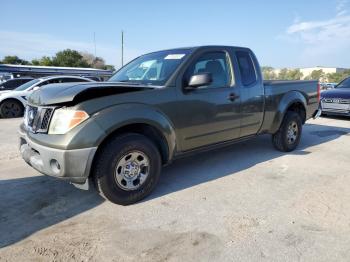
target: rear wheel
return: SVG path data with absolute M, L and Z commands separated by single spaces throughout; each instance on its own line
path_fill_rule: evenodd
M 0 117 L 5 118 L 12 118 L 19 117 L 23 116 L 24 109 L 22 104 L 19 101 L 11 99 L 12 100 L 6 100 L 1 103 L 0 108 Z
M 93 175 L 97 189 L 102 196 L 114 203 L 124 205 L 132 204 L 144 198 L 151 193 L 159 180 L 161 168 L 161 156 L 156 146 L 148 139 L 142 135 L 130 133 L 114 138 L 105 145 L 98 154 L 94 164 Z
M 279 130 L 272 136 L 273 146 L 274 144 L 275 148 L 283 152 L 289 152 L 294 150 L 298 145 L 300 141 L 302 130 L 302 121 L 300 116 L 298 113 L 290 111 L 291 112 L 287 112 Z

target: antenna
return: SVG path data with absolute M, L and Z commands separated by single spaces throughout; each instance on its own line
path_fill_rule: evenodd
M 122 29 L 121 34 L 121 65 L 123 68 L 124 60 L 124 33 Z
M 93 35 L 94 45 L 94 54 L 96 58 L 96 40 L 95 31 Z

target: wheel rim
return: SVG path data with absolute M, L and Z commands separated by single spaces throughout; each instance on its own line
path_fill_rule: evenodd
M 296 141 L 298 137 L 298 129 L 299 131 L 297 123 L 294 121 L 292 121 L 289 125 L 287 131 L 287 140 L 288 144 L 294 144 Z
M 122 189 L 127 191 L 134 190 L 138 189 L 146 180 L 149 175 L 150 167 L 150 162 L 148 156 L 142 152 L 138 151 L 131 151 L 122 156 L 118 161 L 116 165 L 115 172 L 115 180 L 118 186 Z
M 16 117 L 20 115 L 21 108 L 20 107 L 17 103 L 13 102 L 7 102 L 3 105 L 2 110 L 2 112 L 5 117 Z

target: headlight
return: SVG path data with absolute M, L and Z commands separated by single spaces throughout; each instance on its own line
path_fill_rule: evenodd
M 59 109 L 55 110 L 50 123 L 49 130 L 48 134 L 64 134 L 71 130 L 73 128 L 80 124 L 84 121 L 89 118 L 89 116 L 85 111 L 68 109 L 60 108 L 62 109 Z

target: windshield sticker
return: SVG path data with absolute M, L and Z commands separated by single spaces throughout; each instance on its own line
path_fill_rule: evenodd
M 181 59 L 186 55 L 184 54 L 171 54 L 167 55 L 164 59 Z

